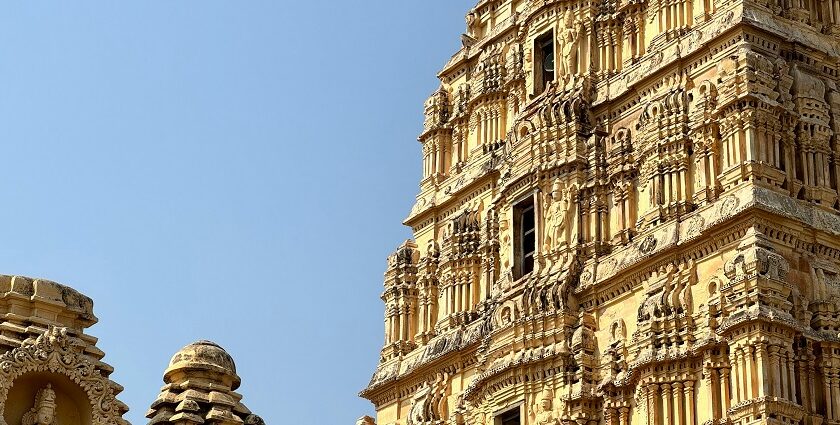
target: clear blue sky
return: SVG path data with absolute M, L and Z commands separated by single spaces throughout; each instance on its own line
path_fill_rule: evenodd
M 42 277 L 70 285 L 93 298 L 100 323 L 90 329 L 116 371 L 112 378 L 127 388 L 120 398 L 132 408 L 128 418 L 136 425 L 145 424 L 144 414 L 162 385 L 161 376 L 173 352 L 196 339 L 212 339 L 228 349 L 238 364 L 245 404 L 271 424 L 348 424 L 374 409 L 356 396 L 374 370 L 383 336 L 383 307 L 379 299 L 386 256 L 411 234 L 402 224 L 418 191 L 423 100 L 437 87 L 436 73 L 459 46 L 466 11 L 475 3 L 467 0 L 265 1 L 203 1 L 4 2 L 0 14 L 0 141 L 2 148 L 0 273 Z

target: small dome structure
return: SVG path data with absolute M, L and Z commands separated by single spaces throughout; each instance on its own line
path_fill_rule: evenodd
M 221 346 L 211 341 L 201 340 L 190 344 L 179 350 L 172 358 L 164 375 L 164 382 L 169 383 L 177 382 L 188 376 L 192 377 L 201 376 L 224 384 L 234 390 L 238 388 L 241 381 L 237 374 L 234 360 Z
M 264 425 L 264 421 L 241 403 L 242 395 L 235 392 L 241 381 L 237 374 L 234 360 L 221 346 L 211 341 L 202 340 L 183 347 L 172 357 L 163 377 L 165 384 L 157 398 L 152 404 L 146 416 L 150 419 L 149 425 L 190 424 L 216 423 L 226 425 Z

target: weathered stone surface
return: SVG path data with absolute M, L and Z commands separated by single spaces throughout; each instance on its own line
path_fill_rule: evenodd
M 235 391 L 239 386 L 241 381 L 236 372 L 236 366 L 231 356 L 221 346 L 209 341 L 199 341 L 183 348 L 174 355 L 164 375 L 165 385 L 147 413 L 150 425 L 158 424 L 205 423 L 232 425 L 264 425 L 263 420 L 248 409 L 241 402 L 242 396 Z
M 0 328 L 0 425 L 75 425 L 98 424 L 125 425 L 124 415 L 129 408 L 115 397 L 124 389 L 109 378 L 114 368 L 101 361 L 105 354 L 95 346 L 97 339 L 84 333 L 86 329 L 96 323 L 92 300 L 69 287 L 50 281 L 19 276 L 1 275 L 0 280 L 0 308 L 4 313 Z
M 771 423 L 840 424 L 840 2 L 833 0 L 808 2 L 772 0 L 618 1 L 484 0 L 469 12 L 462 47 L 439 74 L 441 85 L 426 102 L 422 147 L 424 172 L 417 201 L 405 222 L 415 234 L 389 258 L 385 278 L 385 343 L 378 368 L 361 395 L 374 403 L 380 425 L 538 424 L 683 425 L 706 423 Z

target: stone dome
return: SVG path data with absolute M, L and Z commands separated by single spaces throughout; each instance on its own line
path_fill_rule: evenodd
M 237 376 L 235 363 L 232 357 L 219 345 L 210 341 L 203 340 L 189 344 L 177 352 L 172 358 L 164 376 L 164 380 L 169 383 L 180 379 L 175 376 L 191 377 L 199 374 L 209 378 L 216 378 L 230 385 L 235 390 L 239 385 L 241 379 Z

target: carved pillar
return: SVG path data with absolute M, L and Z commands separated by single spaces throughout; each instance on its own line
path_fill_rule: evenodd
M 838 419 L 838 416 L 840 416 L 840 372 L 839 374 L 835 368 L 832 374 L 831 395 L 832 402 L 831 402 L 834 415 L 834 419 Z
M 431 173 L 430 164 L 430 159 L 429 146 L 424 144 L 422 149 L 423 153 L 423 176 L 424 178 L 428 177 Z
M 665 383 L 661 385 L 661 390 L 660 394 L 662 402 L 662 425 L 674 425 L 672 419 L 672 404 L 673 398 L 671 394 L 671 384 Z
M 673 392 L 675 397 L 676 409 L 674 409 L 674 414 L 675 418 L 673 422 L 676 425 L 687 425 L 686 413 L 686 405 L 688 402 L 686 395 L 683 390 L 684 389 L 683 384 L 679 382 L 672 383 Z
M 759 159 L 757 153 L 757 144 L 758 144 L 755 133 L 756 133 L 755 125 L 756 111 L 752 109 L 749 109 L 742 112 L 742 116 L 743 140 L 745 148 L 745 155 L 743 159 L 744 161 L 749 162 L 757 161 Z
M 695 156 L 695 164 L 694 169 L 695 177 L 694 181 L 695 181 L 694 189 L 695 197 L 699 197 L 698 202 L 706 200 L 707 191 L 709 184 L 708 157 L 706 153 L 707 149 L 704 143 L 703 130 L 697 130 L 693 135 L 693 140 Z
M 619 210 L 618 223 L 619 231 L 625 231 L 627 228 L 628 219 L 627 221 L 627 199 L 626 192 L 623 187 L 620 183 L 616 185 L 614 196 L 615 198 L 615 203 Z
M 445 286 L 442 293 L 441 305 L 445 308 L 443 310 L 442 317 L 446 317 L 450 315 L 453 311 L 452 312 L 451 298 L 452 300 L 451 294 L 452 288 L 450 283 L 446 282 Z
M 444 142 L 441 147 L 441 169 L 444 174 L 449 174 L 449 170 L 451 163 L 451 141 L 448 143 Z
M 694 425 L 697 423 L 696 412 L 696 404 L 694 390 L 694 381 L 684 381 L 685 402 L 687 405 L 687 419 L 686 425 Z
M 786 353 L 779 348 L 779 369 L 775 369 L 779 371 L 779 378 L 781 386 L 781 392 L 780 397 L 790 400 L 791 399 L 789 389 L 790 389 L 788 380 L 787 367 L 787 362 L 788 364 Z
M 409 307 L 408 312 L 408 322 L 406 340 L 411 341 L 415 341 L 415 337 L 417 330 L 416 318 L 414 309 Z
M 831 392 L 832 382 L 832 378 L 831 374 L 826 371 L 824 379 L 824 394 L 826 410 L 826 419 L 834 419 L 833 400 Z
M 798 403 L 797 397 L 796 387 L 795 369 L 793 352 L 791 351 L 789 354 L 789 358 L 787 370 L 781 372 L 783 373 L 787 372 L 788 376 L 789 388 L 789 400 L 795 403 Z
M 424 341 L 422 334 L 426 332 L 427 328 L 428 318 L 427 320 L 428 315 L 427 311 L 428 307 L 425 296 L 418 300 L 418 327 L 417 331 L 414 335 L 415 340 L 420 342 Z
M 615 423 L 617 419 L 617 418 L 615 414 L 615 409 L 611 407 L 605 407 L 604 410 L 604 420 L 606 425 L 616 425 Z
M 770 363 L 770 370 L 779 371 L 779 360 L 778 353 L 779 347 L 774 345 L 769 345 Z M 772 395 L 778 397 L 782 397 L 781 386 L 781 381 L 780 377 L 775 374 L 771 375 L 772 383 Z
M 544 211 L 546 199 L 552 198 L 551 193 L 543 193 L 538 190 L 534 192 L 533 196 L 535 220 L 535 257 L 539 258 L 543 253 L 544 236 L 545 231 L 543 228 L 545 219 L 542 217 L 550 217 L 550 211 Z M 552 248 L 556 248 L 559 245 L 557 241 L 552 240 Z M 560 201 L 551 199 L 552 204 Z M 551 235 L 553 240 L 554 235 Z
M 810 396 L 810 400 L 811 412 L 816 412 L 816 405 L 817 401 L 816 390 L 816 385 L 814 377 L 816 376 L 816 365 L 814 359 L 814 357 L 811 353 L 811 348 L 809 343 L 808 352 L 808 360 L 806 372 Z
M 731 398 L 730 385 L 730 377 L 729 368 L 725 367 L 720 369 L 721 379 L 720 377 L 721 393 L 722 397 L 721 410 L 721 418 L 727 417 L 727 412 L 730 407 Z
M 769 395 L 769 382 L 767 382 L 764 371 L 766 371 L 765 367 L 767 364 L 767 351 L 765 343 L 759 343 L 755 348 L 756 363 L 758 374 L 757 372 L 759 397 L 764 397 Z
M 471 310 L 471 299 L 472 295 L 471 286 L 471 277 L 474 277 L 472 271 L 470 271 L 469 275 L 465 275 L 463 278 L 461 304 L 461 312 L 467 312 Z
M 620 409 L 619 407 L 619 425 L 630 425 L 629 420 L 629 408 L 625 407 L 621 407 Z
M 464 311 L 463 306 L 463 276 L 458 276 L 455 283 L 453 287 L 454 295 L 453 301 L 454 303 L 453 308 L 453 312 L 457 314 Z
M 732 357 L 732 366 L 731 370 L 733 391 L 735 404 L 737 404 L 744 400 L 745 393 L 743 387 L 743 371 L 741 363 L 741 354 L 740 349 L 736 348 L 731 351 Z
M 752 356 L 752 347 L 747 344 L 744 348 L 744 355 L 742 356 L 744 367 L 746 371 L 745 376 L 745 388 L 746 396 L 745 400 L 749 400 L 755 398 L 756 395 L 753 383 L 754 381 L 754 372 Z
M 703 376 L 706 392 L 707 403 L 712 406 L 712 418 L 717 420 L 720 416 L 719 411 L 720 406 L 719 403 L 719 388 L 717 371 L 714 369 L 707 363 L 704 367 Z M 708 358 L 708 352 L 705 357 Z
M 730 390 L 731 401 L 732 401 L 736 404 L 740 402 L 740 393 L 739 386 L 738 369 L 737 350 L 731 349 L 729 356 L 730 364 L 729 373 L 730 377 L 727 381 L 729 384 L 727 388 Z
M 647 403 L 647 425 L 660 425 L 657 420 L 656 409 L 656 391 L 659 385 L 653 384 L 649 384 L 646 386 L 647 390 L 647 395 L 646 399 Z M 829 391 L 826 391 L 826 394 L 829 394 Z

